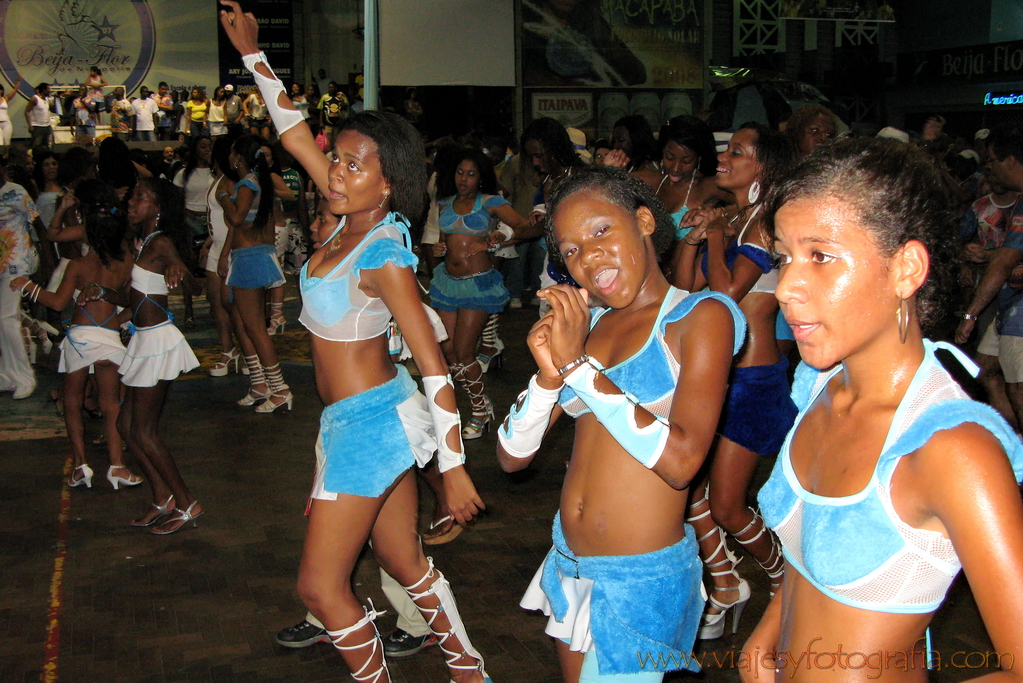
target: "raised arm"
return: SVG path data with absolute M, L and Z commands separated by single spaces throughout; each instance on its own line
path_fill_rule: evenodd
M 329 194 L 327 177 L 330 163 L 316 144 L 310 129 L 288 96 L 283 85 L 262 57 L 258 44 L 258 25 L 253 13 L 242 13 L 239 4 L 231 0 L 220 0 L 225 9 L 221 9 L 220 18 L 221 24 L 232 43 L 254 75 L 255 80 L 262 93 L 281 140 L 285 147 L 306 170 L 323 194 Z
M 18 91 L 23 80 L 19 77 L 17 81 L 13 86 L 10 93 L 4 96 L 4 101 L 9 103 L 11 99 Z

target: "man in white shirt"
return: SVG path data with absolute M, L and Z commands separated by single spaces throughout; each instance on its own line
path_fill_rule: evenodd
M 140 89 L 140 96 L 132 102 L 134 117 L 135 141 L 155 141 L 156 117 L 159 111 L 156 101 L 151 98 L 149 89 L 143 85 Z
M 20 306 L 21 292 L 10 289 L 10 282 L 20 276 L 27 277 L 36 272 L 39 264 L 39 254 L 33 239 L 33 233 L 43 230 L 35 205 L 23 186 L 7 182 L 5 165 L 0 159 L 0 235 L 6 248 L 0 250 L 0 391 L 13 391 L 13 398 L 18 400 L 30 397 L 36 387 L 36 380 L 21 333 Z
M 48 84 L 42 83 L 35 88 L 35 94 L 28 103 L 25 110 L 25 118 L 31 134 L 30 149 L 40 146 L 49 148 L 52 135 L 52 128 L 50 120 L 50 114 L 54 101 L 50 94 L 50 88 Z

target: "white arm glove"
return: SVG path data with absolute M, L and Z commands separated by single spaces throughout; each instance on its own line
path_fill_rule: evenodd
M 550 421 L 550 417 L 562 389 L 550 390 L 540 387 L 535 374 L 531 379 L 527 389 L 520 394 L 498 431 L 498 439 L 505 452 L 516 458 L 526 458 L 532 456 L 539 448 Z
M 443 473 L 464 463 L 465 459 L 461 438 L 461 428 L 460 417 L 457 412 L 452 412 L 440 406 L 437 402 L 437 395 L 446 386 L 453 387 L 451 375 L 440 376 L 423 376 L 423 382 L 429 410 L 434 426 L 437 449 L 438 470 Z M 447 438 L 453 428 L 458 440 L 458 451 L 451 449 L 447 443 Z
M 263 52 L 259 52 L 242 56 L 243 65 L 252 73 L 253 77 L 263 96 L 265 103 L 279 135 L 305 121 L 302 115 L 298 110 L 284 108 L 279 103 L 279 95 L 283 94 L 288 99 L 283 83 L 276 76 L 268 77 L 256 70 L 255 66 L 261 62 L 266 66 L 270 73 L 274 74 Z

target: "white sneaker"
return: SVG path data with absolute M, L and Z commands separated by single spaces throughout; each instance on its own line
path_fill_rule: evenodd
M 36 388 L 36 382 L 33 381 L 30 385 L 15 389 L 12 398 L 15 400 L 21 400 L 30 397 L 34 392 Z
M 521 298 L 514 297 L 510 299 L 508 307 L 511 309 L 522 309 L 523 306 Z

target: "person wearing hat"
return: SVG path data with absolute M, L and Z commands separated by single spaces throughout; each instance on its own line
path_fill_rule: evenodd
M 588 165 L 592 163 L 592 154 L 587 148 L 586 144 L 587 140 L 585 133 L 577 128 L 566 128 L 567 131 L 577 154 L 583 162 Z
M 224 86 L 226 98 L 224 102 L 224 112 L 228 133 L 231 137 L 239 137 L 243 132 L 243 124 L 242 120 L 244 115 L 243 104 L 242 98 L 236 94 L 234 84 L 228 84 Z

